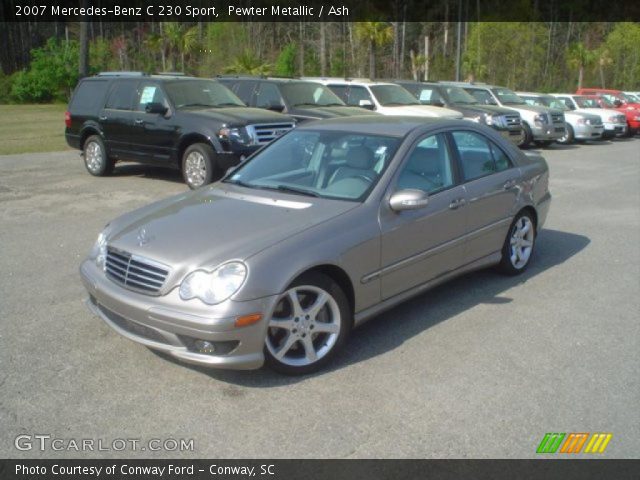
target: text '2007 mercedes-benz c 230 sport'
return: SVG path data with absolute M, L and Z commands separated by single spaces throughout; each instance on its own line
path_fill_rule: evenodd
M 319 370 L 343 346 L 352 328 L 391 306 L 461 273 L 494 265 L 509 275 L 525 271 L 550 206 L 548 165 L 540 155 L 525 154 L 488 127 L 464 121 L 405 117 L 353 117 L 306 124 L 288 133 L 251 157 L 216 184 L 168 198 L 117 218 L 106 226 L 80 270 L 89 297 L 88 306 L 119 334 L 187 362 L 223 368 L 252 369 L 267 364 L 281 373 L 298 374 Z

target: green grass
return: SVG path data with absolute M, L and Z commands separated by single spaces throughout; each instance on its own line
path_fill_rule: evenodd
M 36 152 L 58 151 L 68 149 L 64 136 L 64 113 L 67 105 L 59 104 L 47 104 L 45 105 L 0 105 L 0 155 Z

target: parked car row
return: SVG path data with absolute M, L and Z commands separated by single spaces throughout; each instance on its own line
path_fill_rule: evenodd
M 633 94 L 613 90 L 583 89 L 574 94 L 515 93 L 507 88 L 479 83 L 394 81 L 375 82 L 365 79 L 317 78 L 288 79 L 235 75 L 221 76 L 211 79 L 189 77 L 179 74 L 146 75 L 140 72 L 105 72 L 81 81 L 74 92 L 65 119 L 67 144 L 82 151 L 86 168 L 93 176 L 109 175 L 118 161 L 132 161 L 180 169 L 189 188 L 197 188 L 221 178 L 226 171 L 281 135 L 305 121 L 349 116 L 378 115 L 469 120 L 493 129 L 521 149 L 531 145 L 546 146 L 556 142 L 565 144 L 635 134 L 640 130 L 640 105 Z

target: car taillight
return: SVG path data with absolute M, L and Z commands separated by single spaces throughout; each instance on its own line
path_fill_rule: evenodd
M 69 111 L 66 111 L 65 114 L 65 126 L 68 128 L 72 127 L 71 126 L 71 115 Z

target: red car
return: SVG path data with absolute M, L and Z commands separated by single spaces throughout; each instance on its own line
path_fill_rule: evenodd
M 630 97 L 620 90 L 593 88 L 582 88 L 577 90 L 576 94 L 592 96 L 598 96 L 599 102 L 603 108 L 613 108 L 625 114 L 628 126 L 628 135 L 632 136 L 640 131 L 640 103 L 637 103 L 634 98 Z

